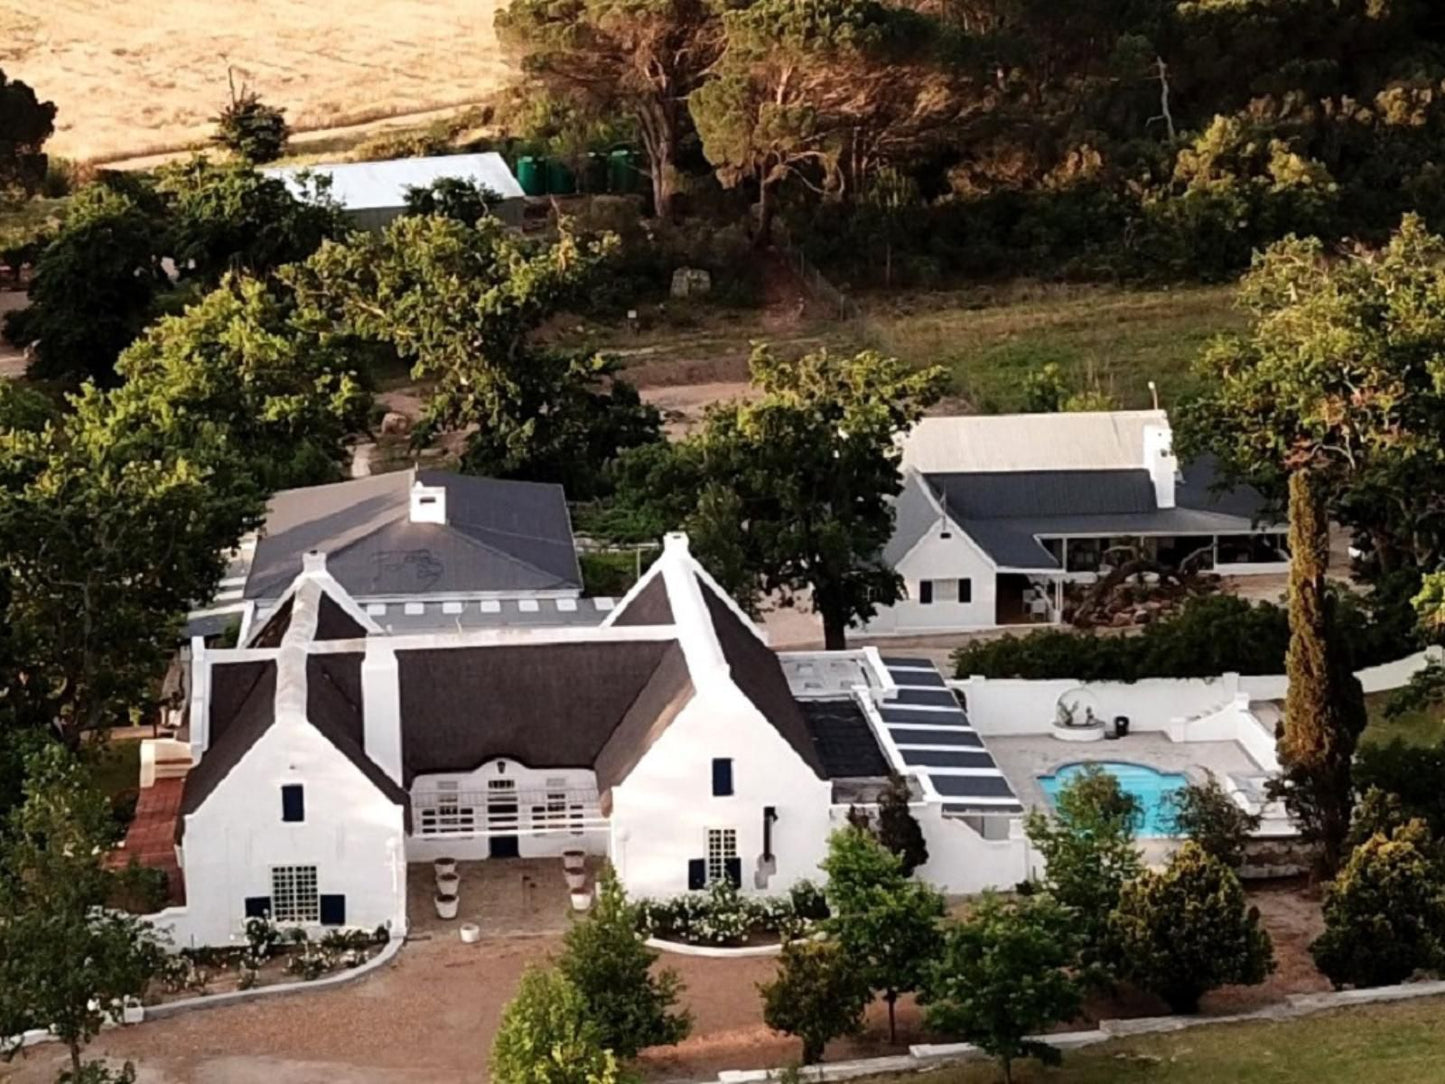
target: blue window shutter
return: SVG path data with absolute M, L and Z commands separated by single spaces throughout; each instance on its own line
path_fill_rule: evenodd
M 693 891 L 700 891 L 706 888 L 706 859 L 691 859 L 688 863 L 688 890 Z
M 346 924 L 346 898 L 344 894 L 327 895 L 323 894 L 319 898 L 320 923 L 324 926 L 340 926 Z
M 299 784 L 290 784 L 281 786 L 283 822 L 303 822 L 305 818 L 304 809 L 304 787 Z
M 261 897 L 247 897 L 244 902 L 244 914 L 246 918 L 264 917 L 269 913 L 271 901 L 269 896 Z
M 712 762 L 712 792 L 714 796 L 730 796 L 734 793 L 733 782 L 733 763 L 731 758 L 715 758 Z
M 725 874 L 727 879 L 736 888 L 741 888 L 742 880 L 741 859 L 735 857 L 725 859 Z

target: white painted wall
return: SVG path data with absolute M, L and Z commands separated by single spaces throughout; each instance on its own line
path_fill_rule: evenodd
M 987 840 L 961 819 L 944 816 L 938 803 L 917 803 L 910 807 L 923 832 L 930 859 L 915 872 L 920 879 L 949 894 L 973 894 L 989 889 L 1009 889 L 1029 876 L 1034 854 L 1023 832 L 1022 818 L 1008 818 L 1008 838 Z M 834 827 L 844 827 L 847 809 L 838 807 L 834 811 Z
M 413 778 L 411 790 L 414 805 L 433 804 L 441 782 L 455 782 L 457 793 L 483 795 L 483 802 L 477 809 L 478 825 L 485 824 L 485 797 L 488 779 L 506 778 L 515 780 L 519 800 L 519 857 L 559 857 L 564 850 L 579 849 L 598 855 L 607 854 L 608 834 L 606 827 L 589 827 L 578 833 L 568 829 L 548 829 L 542 835 L 527 835 L 534 825 L 531 799 L 549 791 L 564 791 L 574 795 L 584 792 L 593 796 L 584 815 L 595 821 L 598 817 L 595 773 L 589 769 L 532 769 L 514 760 L 499 758 L 484 764 L 471 773 L 423 775 Z M 461 860 L 476 860 L 490 857 L 490 842 L 488 837 L 424 836 L 419 834 L 420 816 L 414 816 L 413 833 L 408 837 L 406 851 L 408 861 L 431 861 L 439 857 L 452 857 Z
M 735 828 L 744 892 L 777 894 L 801 879 L 820 879 L 818 864 L 825 854 L 830 827 L 831 783 L 816 776 L 777 731 L 730 682 L 701 687 L 622 783 L 613 788 L 611 806 L 611 856 L 623 884 L 633 897 L 665 897 L 688 891 L 688 860 L 705 857 L 708 828 Z M 763 810 L 773 805 L 779 815 L 771 830 L 776 869 L 762 888 L 753 880 L 763 851 Z M 734 794 L 726 798 L 712 796 L 712 758 L 732 758 Z
M 1052 729 L 1060 696 L 1083 692 L 1098 706 L 1094 713 L 1107 720 L 1119 715 L 1128 716 L 1134 731 L 1167 731 L 1173 721 L 1215 711 L 1232 702 L 1239 691 L 1239 675 L 1226 674 L 1216 678 L 1196 679 L 1146 679 L 1136 682 L 1081 682 L 1071 679 L 1030 680 L 1022 679 L 989 679 L 976 676 L 950 683 L 964 695 L 970 722 L 983 735 L 1008 736 L 1047 733 Z
M 904 580 L 908 598 L 890 607 L 882 608 L 862 631 L 874 635 L 939 631 L 987 627 L 996 624 L 996 568 L 983 552 L 962 530 L 941 517 L 895 567 Z M 920 580 L 969 579 L 972 584 L 972 601 L 967 603 L 934 602 L 926 605 L 918 601 Z
M 381 794 L 359 769 L 308 723 L 282 717 L 257 741 L 196 812 L 185 818 L 182 858 L 188 899 L 183 913 L 171 921 L 177 948 L 192 944 L 226 944 L 243 929 L 245 898 L 271 895 L 271 866 L 316 865 L 320 894 L 345 894 L 347 926 L 373 927 L 386 923 L 399 933 L 406 929 L 404 810 Z M 304 785 L 305 821 L 300 823 L 282 822 L 281 786 L 290 782 Z

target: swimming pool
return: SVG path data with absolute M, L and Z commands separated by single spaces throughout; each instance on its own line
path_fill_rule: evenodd
M 1143 837 L 1163 837 L 1171 835 L 1170 810 L 1166 800 L 1170 794 L 1186 785 L 1188 781 L 1184 774 L 1161 772 L 1146 766 L 1123 762 L 1100 761 L 1065 765 L 1053 774 L 1039 777 L 1039 783 L 1052 803 L 1064 785 L 1078 775 L 1092 762 L 1117 779 L 1122 789 L 1137 798 L 1143 810 L 1143 818 L 1137 834 Z

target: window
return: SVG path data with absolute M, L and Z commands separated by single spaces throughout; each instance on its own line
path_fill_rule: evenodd
M 474 833 L 476 828 L 476 810 L 473 804 L 462 805 L 457 782 L 444 780 L 436 783 L 436 792 L 432 798 L 433 804 L 418 807 L 418 833 L 422 835 L 458 835 Z
M 919 582 L 918 600 L 920 604 L 932 604 L 933 600 L 933 591 L 934 585 L 932 580 L 924 580 Z
M 734 793 L 733 780 L 733 763 L 731 758 L 715 758 L 712 762 L 712 792 L 714 796 L 730 796 Z
M 708 883 L 723 880 L 729 876 L 730 869 L 738 864 L 736 829 L 707 829 L 707 840 L 706 874 Z
M 304 822 L 304 787 L 299 784 L 289 784 L 281 786 L 282 808 L 282 818 L 284 822 Z
M 271 904 L 273 921 L 280 923 L 292 923 L 315 924 L 320 921 L 320 902 L 318 892 L 317 866 L 282 866 L 271 868 L 272 886 Z

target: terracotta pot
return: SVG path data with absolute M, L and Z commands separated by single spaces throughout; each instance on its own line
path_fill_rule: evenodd
M 585 870 L 585 851 L 570 849 L 562 852 L 563 869 L 570 872 Z
M 590 908 L 592 901 L 592 894 L 590 890 L 573 890 L 570 894 L 571 903 L 574 911 L 581 912 L 585 912 Z
M 436 877 L 440 878 L 447 875 L 455 875 L 457 872 L 457 860 L 449 857 L 442 857 L 434 860 L 434 869 Z
M 576 892 L 586 889 L 587 875 L 585 870 L 564 870 L 564 874 L 569 890 Z
M 459 902 L 458 897 L 454 894 L 446 894 L 438 893 L 434 898 L 435 909 L 438 917 L 442 919 L 454 919 L 457 914 Z
M 480 927 L 474 923 L 464 923 L 459 926 L 459 935 L 462 942 L 470 944 L 478 942 L 481 934 Z
M 436 878 L 437 894 L 442 895 L 459 895 L 459 878 L 454 872 L 452 874 L 439 874 Z

